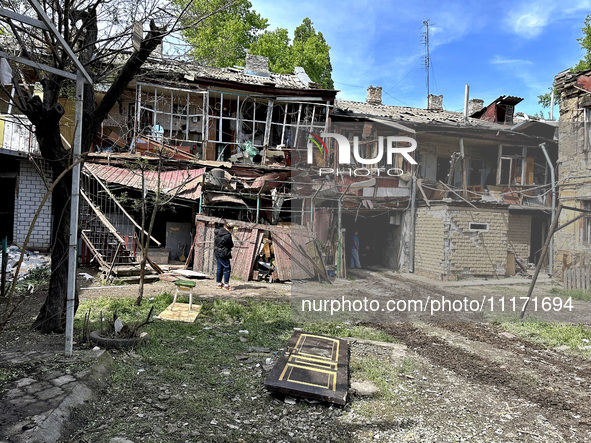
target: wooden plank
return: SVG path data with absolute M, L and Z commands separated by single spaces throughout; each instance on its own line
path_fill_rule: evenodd
M 243 227 L 238 229 L 238 232 L 233 235 L 233 240 L 235 245 L 232 252 L 233 257 L 231 261 L 233 275 L 239 277 L 245 281 L 251 280 L 250 279 L 253 267 L 256 248 L 259 242 L 260 234 L 259 229 L 250 229 Z
M 104 260 L 101 255 L 96 249 L 84 231 L 81 231 L 80 236 L 85 243 L 93 254 L 94 256 L 101 265 L 107 268 L 110 266 L 104 261 Z
M 348 367 L 349 363 L 348 342 L 342 339 L 296 331 L 287 342 L 286 350 L 274 366 L 265 382 L 265 387 L 271 391 L 320 400 L 342 405 L 346 404 L 348 388 Z

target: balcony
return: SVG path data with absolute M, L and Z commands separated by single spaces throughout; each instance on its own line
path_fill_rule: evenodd
M 31 126 L 26 117 L 22 116 L 5 114 L 0 114 L 0 153 L 21 156 L 26 156 L 30 155 L 39 156 L 40 152 L 37 141 L 33 133 L 30 129 Z

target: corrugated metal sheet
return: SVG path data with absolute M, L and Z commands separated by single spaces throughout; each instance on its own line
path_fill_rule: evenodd
M 198 200 L 201 193 L 201 187 L 202 177 L 205 172 L 205 168 L 195 169 L 166 171 L 160 172 L 160 189 L 166 193 L 175 193 L 177 197 L 192 200 Z M 109 183 L 115 183 L 136 189 L 142 189 L 142 173 L 138 170 L 128 169 L 100 164 L 90 163 L 85 163 L 84 169 L 93 174 L 102 180 Z M 158 182 L 158 171 L 144 171 L 144 178 L 148 189 L 152 191 L 156 189 Z

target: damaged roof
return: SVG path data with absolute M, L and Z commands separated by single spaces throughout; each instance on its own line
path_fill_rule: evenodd
M 491 123 L 469 117 L 466 122 L 463 113 L 443 110 L 429 110 L 418 108 L 394 106 L 381 104 L 377 105 L 361 102 L 341 100 L 335 100 L 335 114 L 347 115 L 358 114 L 361 116 L 380 117 L 399 121 L 406 125 L 421 124 L 444 124 L 458 126 L 478 126 L 491 127 Z M 503 125 L 493 125 L 496 127 Z
M 165 171 L 160 172 L 160 188 L 165 194 L 173 193 L 176 197 L 191 200 L 198 200 L 201 193 L 201 187 L 202 177 L 205 172 L 205 168 L 196 169 Z M 142 176 L 141 171 L 93 163 L 84 163 L 84 170 L 104 181 L 108 183 L 115 183 L 123 186 L 142 190 Z M 147 190 L 155 191 L 158 181 L 158 171 L 144 171 L 144 176 Z
M 265 72 L 263 76 L 240 67 L 212 67 L 170 60 L 165 61 L 161 60 L 151 59 L 144 66 L 150 78 L 159 75 L 171 81 L 171 74 L 176 75 L 179 80 L 191 83 L 212 80 L 261 87 L 273 87 L 278 89 L 301 90 L 331 92 L 337 93 L 331 90 L 323 89 L 321 85 L 311 80 L 303 68 L 296 68 L 294 74 L 279 74 L 271 72 Z
M 401 126 L 397 129 L 412 133 L 426 133 L 455 136 L 478 136 L 501 141 L 522 143 L 531 142 L 539 143 L 540 134 L 531 135 L 515 131 L 511 126 L 470 117 L 465 120 L 464 113 L 444 110 L 430 110 L 418 108 L 406 107 L 341 100 L 335 100 L 333 119 L 343 118 L 360 118 L 389 125 L 392 120 Z M 552 137 L 543 140 L 552 142 Z M 518 96 L 509 98 L 519 100 Z

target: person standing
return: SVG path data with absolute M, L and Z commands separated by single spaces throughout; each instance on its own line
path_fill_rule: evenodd
M 351 252 L 351 269 L 357 268 L 361 268 L 359 256 L 359 244 L 358 231 L 356 230 L 353 235 L 352 241 Z
M 214 254 L 217 260 L 217 270 L 216 279 L 218 289 L 234 290 L 234 287 L 230 286 L 229 282 L 231 271 L 231 265 L 230 260 L 232 256 L 231 253 L 234 246 L 231 233 L 234 227 L 233 223 L 229 222 L 215 230 L 214 245 Z

